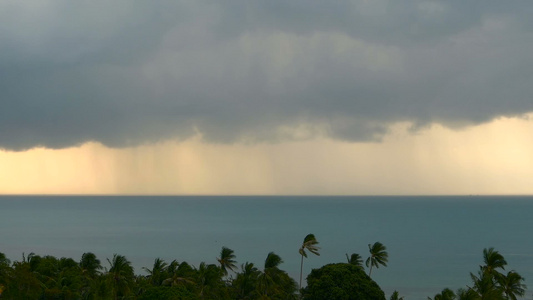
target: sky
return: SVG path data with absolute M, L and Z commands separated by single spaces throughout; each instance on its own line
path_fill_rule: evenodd
M 530 1 L 465 1 L 379 0 L 327 1 L 317 0 L 221 1 L 104 1 L 30 0 L 0 2 L 0 194 L 113 194 L 336 195 L 533 194 L 533 6 Z

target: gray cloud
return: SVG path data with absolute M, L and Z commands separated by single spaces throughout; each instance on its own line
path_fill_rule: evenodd
M 221 142 L 276 140 L 294 137 L 283 129 L 305 125 L 307 136 L 320 133 L 336 138 L 355 141 L 378 140 L 395 121 L 410 121 L 417 127 L 436 122 L 453 127 L 486 122 L 501 116 L 519 115 L 533 111 L 533 44 L 531 15 L 533 6 L 529 1 L 334 1 L 152 1 L 133 4 L 129 1 L 55 1 L 0 3 L 0 148 L 19 150 L 39 146 L 62 148 L 93 140 L 115 147 L 154 142 L 171 138 L 184 139 L 200 132 L 208 141 Z

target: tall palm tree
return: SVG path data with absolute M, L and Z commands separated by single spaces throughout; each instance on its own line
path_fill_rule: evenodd
M 507 298 L 507 299 L 516 300 L 518 296 L 523 297 L 525 294 L 526 285 L 523 283 L 524 279 L 521 275 L 514 271 L 509 271 L 506 276 L 501 276 L 497 279 L 503 291 Z
M 347 253 L 346 255 L 348 263 L 356 266 L 362 268 L 363 266 L 363 262 L 362 258 L 359 254 L 355 253 L 352 253 L 349 257 Z
M 369 258 L 366 261 L 366 266 L 370 268 L 369 272 L 369 276 L 371 276 L 373 266 L 374 267 L 379 268 L 379 265 L 387 266 L 388 258 L 388 254 L 386 250 L 386 248 L 382 243 L 378 242 L 377 242 L 372 245 L 368 244 L 370 254 L 371 254 Z
M 222 247 L 220 255 L 220 257 L 216 259 L 219 263 L 223 273 L 226 277 L 228 274 L 228 269 L 232 271 L 236 268 L 236 263 L 235 259 L 236 257 L 233 250 L 226 247 Z
M 306 250 L 318 256 L 320 255 L 318 251 L 319 251 L 320 247 L 316 246 L 320 243 L 316 240 L 314 234 L 308 234 L 304 239 L 304 240 L 299 250 L 299 252 L 301 256 L 301 267 L 299 288 L 301 289 L 302 287 L 303 264 L 303 259 L 308 256 L 307 255 Z

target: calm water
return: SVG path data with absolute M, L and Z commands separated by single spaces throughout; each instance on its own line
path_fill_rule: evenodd
M 482 248 L 494 247 L 507 258 L 509 270 L 514 269 L 526 278 L 526 284 L 532 287 L 527 293 L 528 300 L 533 293 L 533 240 L 531 232 L 533 225 L 533 197 L 281 197 L 180 197 L 36 196 L 0 196 L 0 250 L 12 260 L 20 260 L 23 252 L 44 255 L 65 256 L 79 259 L 83 252 L 94 252 L 103 263 L 115 253 L 123 254 L 132 261 L 137 273 L 143 274 L 141 267 L 150 267 L 157 256 L 169 261 L 175 259 L 197 265 L 202 261 L 214 264 L 221 247 L 226 246 L 234 250 L 239 264 L 249 261 L 261 266 L 269 251 L 274 251 L 284 259 L 283 268 L 296 279 L 299 274 L 299 247 L 306 234 L 314 233 L 322 248 L 320 257 L 310 256 L 304 263 L 305 273 L 324 264 L 345 261 L 345 253 L 358 253 L 367 258 L 368 244 L 380 241 L 388 247 L 390 265 L 374 270 L 372 276 L 388 295 L 395 289 L 408 299 L 425 299 L 447 287 L 454 289 L 470 284 L 469 272 L 476 272 L 482 261 Z

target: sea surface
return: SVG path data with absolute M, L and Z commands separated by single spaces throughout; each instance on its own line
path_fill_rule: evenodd
M 378 241 L 386 245 L 389 255 L 388 266 L 373 270 L 372 277 L 382 288 L 388 297 L 396 289 L 407 299 L 426 299 L 447 287 L 454 290 L 471 284 L 469 272 L 476 273 L 482 263 L 482 250 L 492 246 L 505 257 L 508 263 L 506 270 L 514 270 L 524 276 L 529 287 L 525 299 L 533 299 L 533 197 L 529 196 L 406 196 L 352 197 L 306 196 L 291 197 L 279 196 L 16 196 L 0 196 L 0 251 L 13 261 L 21 260 L 24 253 L 70 257 L 79 260 L 84 252 L 94 252 L 106 267 L 114 252 L 125 256 L 132 262 L 137 274 L 145 274 L 141 267 L 151 267 L 155 258 L 184 261 L 196 266 L 201 262 L 214 263 L 222 247 L 226 246 L 234 250 L 239 264 L 249 261 L 261 267 L 268 253 L 273 251 L 281 256 L 285 262 L 280 266 L 296 280 L 299 276 L 300 257 L 297 251 L 307 233 L 314 233 L 321 246 L 320 256 L 310 255 L 304 262 L 304 277 L 313 269 L 326 264 L 346 261 L 346 254 L 359 253 L 365 260 L 368 256 L 368 244 Z

